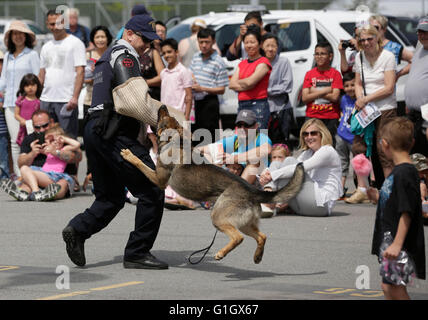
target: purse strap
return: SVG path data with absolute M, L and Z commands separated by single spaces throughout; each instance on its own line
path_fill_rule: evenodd
M 365 85 L 365 81 L 363 67 L 363 51 L 360 51 L 360 56 L 361 66 L 361 70 L 362 84 L 363 88 L 364 96 L 367 96 L 366 91 Z

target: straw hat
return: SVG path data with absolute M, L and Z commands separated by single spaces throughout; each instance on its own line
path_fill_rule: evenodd
M 194 25 L 204 28 L 204 29 L 208 27 L 207 26 L 205 20 L 198 18 L 197 19 L 196 18 L 192 24 L 193 25 Z
M 31 31 L 25 23 L 21 21 L 17 20 L 13 21 L 12 21 L 10 25 L 8 30 L 6 32 L 4 38 L 4 42 L 7 48 L 8 44 L 9 36 L 9 33 L 13 30 L 14 30 L 22 32 L 28 34 L 32 40 L 32 43 L 34 47 L 36 43 L 36 37 L 33 31 Z

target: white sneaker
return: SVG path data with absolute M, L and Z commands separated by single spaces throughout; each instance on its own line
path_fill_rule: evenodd
M 261 218 L 269 218 L 273 216 L 274 214 L 274 210 L 273 210 L 264 204 L 261 204 L 261 209 L 262 213 L 261 214 Z

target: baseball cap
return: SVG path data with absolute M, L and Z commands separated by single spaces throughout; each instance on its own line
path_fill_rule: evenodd
M 251 125 L 255 124 L 256 120 L 256 115 L 253 111 L 249 110 L 241 110 L 238 114 L 236 119 L 235 124 L 242 122 L 246 123 L 247 125 Z
M 146 8 L 145 5 L 141 4 L 137 5 L 136 5 L 132 8 L 131 15 L 132 16 L 144 14 L 149 15 L 149 13 Z
M 419 22 L 416 29 L 418 30 L 427 31 L 428 31 L 428 16 L 425 17 L 419 20 Z
M 426 161 L 426 157 L 423 154 L 417 153 L 410 155 L 411 160 L 413 164 L 419 172 L 420 171 L 426 170 L 428 169 L 428 165 Z
M 131 30 L 141 36 L 143 36 L 150 40 L 156 40 L 160 39 L 158 35 L 156 34 L 155 29 L 155 22 L 153 18 L 152 18 L 148 15 L 143 14 L 139 14 L 134 16 L 129 20 L 125 26 L 125 29 L 130 30 Z

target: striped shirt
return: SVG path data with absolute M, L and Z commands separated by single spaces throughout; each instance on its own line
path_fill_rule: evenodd
M 4 110 L 0 110 L 0 136 L 6 135 L 8 132 L 8 131 L 5 119 Z
M 229 82 L 228 77 L 226 66 L 222 58 L 218 54 L 215 50 L 208 59 L 203 59 L 202 53 L 198 52 L 193 56 L 192 61 L 189 68 L 194 75 L 198 84 L 203 87 L 214 88 L 220 87 L 224 87 L 228 86 Z M 198 92 L 194 94 L 195 100 L 201 100 L 208 94 L 205 92 Z

